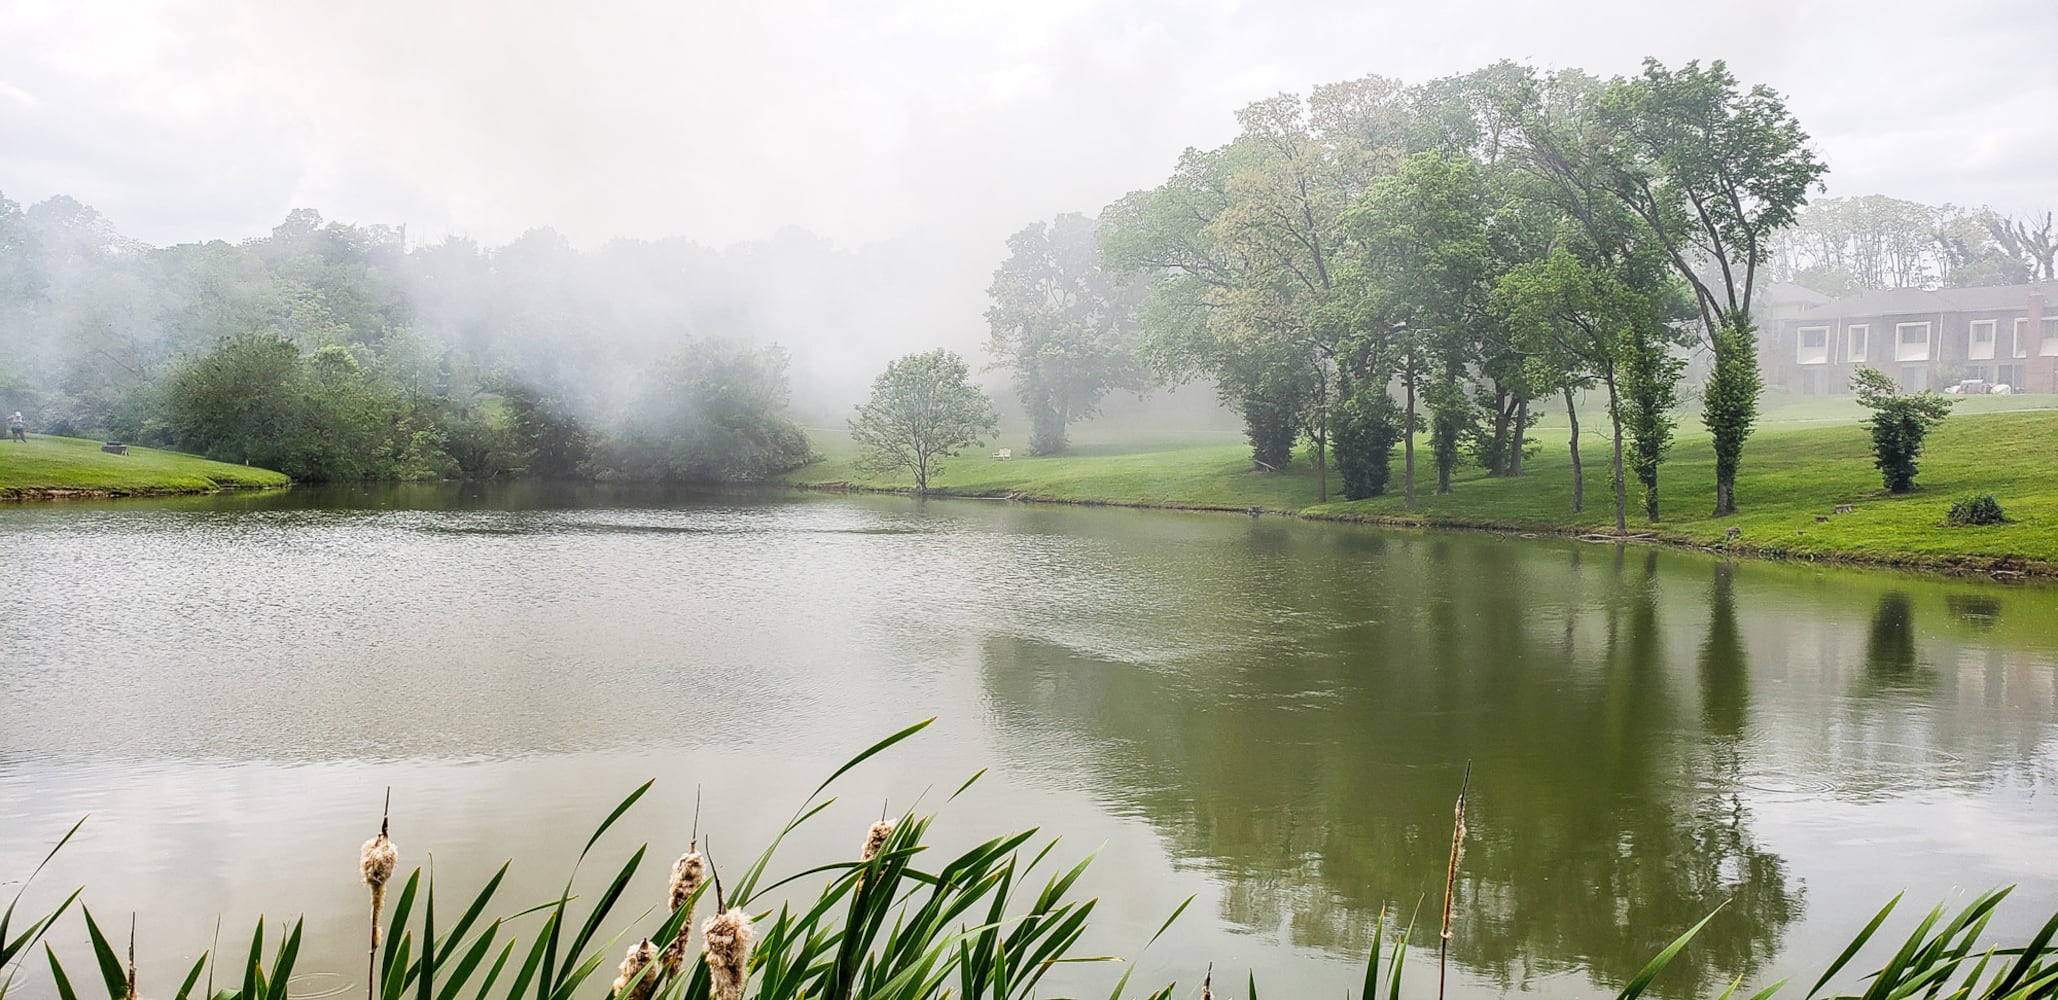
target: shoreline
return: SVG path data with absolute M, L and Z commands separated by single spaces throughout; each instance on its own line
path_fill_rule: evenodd
M 1768 562 L 1801 563 L 1921 573 L 1958 579 L 1985 579 L 1997 583 L 2058 582 L 2058 564 L 2015 556 L 1969 556 L 1942 558 L 1911 553 L 1789 553 L 1778 547 L 1742 540 L 1730 547 L 1711 546 L 1655 528 L 1620 535 L 1586 526 L 1467 518 L 1425 514 L 1396 515 L 1336 513 L 1262 506 L 1237 507 L 1221 505 L 1049 497 L 1017 491 L 954 491 L 945 487 L 928 493 L 934 499 L 998 501 L 1057 506 L 1093 507 L 1285 517 L 1315 523 L 1349 524 L 1392 530 L 1450 530 L 1520 538 L 1557 537 L 1602 544 L 1649 545 L 1726 557 L 1745 557 Z M 915 496 L 911 488 L 871 487 L 842 482 L 787 482 L 785 488 L 814 493 Z
M 59 503 L 71 501 L 96 501 L 183 496 L 200 496 L 231 492 L 261 492 L 290 489 L 291 483 L 273 486 L 216 485 L 204 488 L 140 487 L 81 488 L 77 487 L 16 487 L 0 488 L 0 503 Z

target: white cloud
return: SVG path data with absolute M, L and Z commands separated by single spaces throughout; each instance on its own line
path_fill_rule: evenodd
M 2058 200 L 2048 109 L 2058 105 L 2058 7 L 2045 0 L 1995 0 L 1949 12 L 1907 0 L 1744 0 L 1677 8 L 1635 0 L 1474 0 L 1409 6 L 1321 0 L 1065 0 L 1035 4 L 926 0 L 880 5 L 821 0 L 721 3 L 307 2 L 164 0 L 114 6 L 27 1 L 0 10 L 0 188 L 19 201 L 65 192 L 95 205 L 134 235 L 157 242 L 259 233 L 296 205 L 348 220 L 409 222 L 414 233 L 461 232 L 496 241 L 547 223 L 589 245 L 613 236 L 685 235 L 719 244 L 799 225 L 850 243 L 920 233 L 987 267 L 1007 230 L 1061 210 L 1087 210 L 1162 176 L 1181 147 L 1222 142 L 1236 106 L 1275 91 L 1374 72 L 1416 81 L 1508 57 L 1608 74 L 1634 71 L 1640 58 L 1726 57 L 1742 78 L 1784 90 L 1832 167 L 1831 191 L 2028 207 Z

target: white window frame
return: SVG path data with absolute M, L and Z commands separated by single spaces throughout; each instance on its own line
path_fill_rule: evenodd
M 2040 356 L 2049 357 L 2058 357 L 2058 317 L 2052 317 L 2046 316 L 2042 322 L 2043 326 Z
M 1862 362 L 1867 360 L 1867 353 L 1869 346 L 1869 324 L 1857 324 L 1846 327 L 1846 350 L 1847 362 Z
M 1895 325 L 1894 351 L 1894 359 L 1897 363 L 1914 362 L 1925 362 L 1932 359 L 1933 349 L 1933 334 L 1932 323 L 1926 321 L 1910 323 L 1899 323 Z M 1922 333 L 1919 356 L 1910 352 L 1910 342 L 1906 339 L 1905 331 L 1920 329 Z
M 1829 363 L 1830 358 L 1829 337 L 1830 329 L 1827 325 L 1796 328 L 1796 363 L 1802 365 L 1816 365 Z M 1806 341 L 1812 333 L 1821 336 L 1821 343 L 1815 347 L 1807 346 Z
M 2016 317 L 2013 322 L 2013 336 L 2012 353 L 2014 358 L 2022 359 L 2027 357 L 2026 346 L 2026 337 L 2028 330 L 2028 317 Z
M 1998 322 L 1994 320 L 1976 320 L 1969 323 L 1968 332 L 1967 355 L 1968 360 L 1994 360 L 1998 333 Z M 1983 329 L 1988 338 L 1983 345 L 1978 337 Z

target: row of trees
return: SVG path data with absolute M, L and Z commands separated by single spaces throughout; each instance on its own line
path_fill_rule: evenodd
M 1576 395 L 1602 394 L 1612 436 L 1616 521 L 1625 524 L 1628 480 L 1638 482 L 1647 516 L 1657 519 L 1657 476 L 1671 438 L 1688 351 L 1705 352 L 1711 362 L 1699 396 L 1716 451 L 1715 513 L 1735 511 L 1734 481 L 1761 392 L 1752 309 L 1778 234 L 1790 226 L 1825 170 L 1780 97 L 1765 87 L 1742 87 L 1721 62 L 1671 69 L 1651 60 L 1639 75 L 1604 81 L 1575 70 L 1549 74 L 1507 63 L 1413 87 L 1375 76 L 1261 101 L 1238 112 L 1239 136 L 1221 148 L 1187 150 L 1166 182 L 1110 204 L 1094 222 L 1069 216 L 1019 232 L 992 286 L 991 349 L 1036 421 L 1038 450 L 1062 448 L 1064 423 L 1090 413 L 1106 392 L 1156 379 L 1208 378 L 1243 419 L 1257 469 L 1282 468 L 1305 440 L 1326 500 L 1332 458 L 1347 498 L 1382 494 L 1398 447 L 1406 498 L 1416 497 L 1418 435 L 1425 435 L 1439 491 L 1449 491 L 1453 470 L 1470 456 L 1496 475 L 1521 475 L 1533 407 L 1560 398 L 1574 423 L 1574 476 L 1579 476 Z
M 788 358 L 766 342 L 771 331 L 727 290 L 736 262 L 683 242 L 614 244 L 583 254 L 554 232 L 539 229 L 496 249 L 458 238 L 410 248 L 400 228 L 325 223 L 314 211 L 298 210 L 262 239 L 155 248 L 124 237 L 96 211 L 63 196 L 24 208 L 0 196 L 0 406 L 27 412 L 39 430 L 164 446 L 281 469 L 302 480 L 515 475 L 709 481 L 763 478 L 811 459 L 807 438 L 788 416 Z
M 2058 230 L 2052 213 L 2009 217 L 1989 208 L 1967 209 L 1952 205 L 1934 206 L 1880 195 L 1824 199 L 1805 207 L 1792 228 L 1776 236 L 1770 245 L 1769 265 L 1774 279 L 1793 282 L 1828 295 L 1842 295 L 1865 289 L 1912 287 L 2003 285 L 2058 278 Z

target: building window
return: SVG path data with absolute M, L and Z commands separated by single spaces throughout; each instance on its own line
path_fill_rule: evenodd
M 1964 380 L 1987 381 L 1991 370 L 1986 366 L 1979 365 L 1968 365 L 1965 370 Z
M 2028 334 L 2028 319 L 2019 317 L 2013 320 L 2013 357 L 2018 358 L 2027 358 Z
M 1804 327 L 1797 330 L 1798 347 L 1797 352 L 1797 364 L 1823 364 L 1829 362 L 1828 343 L 1828 327 Z
M 1920 366 L 1911 366 L 1900 368 L 1898 382 L 1903 390 L 1909 392 L 1920 392 L 1930 389 L 1929 368 Z
M 1930 359 L 1930 323 L 1899 323 L 1896 328 L 1896 343 L 1895 360 L 1903 362 L 1912 361 L 1926 361 Z
M 1862 362 L 1866 360 L 1869 332 L 1869 327 L 1865 325 L 1854 325 L 1847 328 L 1847 360 L 1853 362 Z
M 2018 364 L 2005 364 L 1998 366 L 1996 384 L 2005 384 L 2018 389 L 2022 383 L 2022 374 L 2023 366 Z
M 2040 354 L 2047 357 L 2058 356 L 2058 317 L 2049 317 L 2042 320 L 2042 337 Z
M 1991 320 L 1973 321 L 1970 325 L 1968 358 L 1972 360 L 1989 360 L 1995 358 L 1995 346 L 1997 321 Z

